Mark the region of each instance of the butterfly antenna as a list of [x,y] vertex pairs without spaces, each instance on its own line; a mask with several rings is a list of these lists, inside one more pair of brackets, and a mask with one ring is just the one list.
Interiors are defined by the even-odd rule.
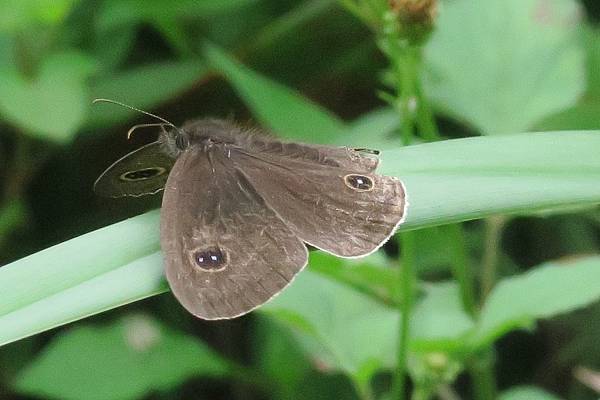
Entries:
[[130,138],[132,134],[136,129],[141,128],[152,127],[159,126],[164,129],[165,123],[149,123],[147,124],[141,124],[135,125],[128,130],[127,135],[127,139],[131,139]]
[[[114,100],[101,98],[97,98],[92,101],[93,105],[94,104],[102,102],[115,104],[124,107],[141,113],[153,117],[165,123],[163,124],[154,124],[157,125],[163,125],[165,124],[170,126],[177,130],[178,132],[182,133],[181,129],[176,126],[172,123],[165,119],[159,116],[143,110],[137,108]],[[136,127],[140,127],[144,125],[143,123],[142,125],[134,126],[128,133],[128,138],[132,131],[136,129]]]

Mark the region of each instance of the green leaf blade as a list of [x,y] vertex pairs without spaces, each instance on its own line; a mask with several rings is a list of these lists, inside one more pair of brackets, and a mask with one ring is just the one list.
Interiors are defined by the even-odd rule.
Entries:
[[345,127],[343,123],[335,116],[319,106],[302,97],[298,93],[259,74],[238,63],[216,46],[205,44],[205,55],[214,67],[220,71],[234,87],[238,93],[250,107],[261,123],[267,126],[278,134],[286,138],[325,143],[333,141],[332,138],[342,133]]
[[600,256],[593,256],[562,263],[553,262],[545,264],[526,274],[505,279],[494,288],[483,308],[474,334],[473,341],[477,346],[483,346],[488,344],[496,338],[512,329],[529,326],[537,319],[549,318],[584,306],[600,299]]

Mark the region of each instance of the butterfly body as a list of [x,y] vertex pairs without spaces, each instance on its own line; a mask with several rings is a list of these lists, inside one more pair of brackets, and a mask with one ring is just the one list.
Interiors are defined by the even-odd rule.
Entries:
[[[175,130],[164,131],[159,140],[118,161],[99,178],[95,190],[120,195],[139,195],[140,190],[151,193],[164,188],[161,216],[161,246],[164,254],[166,276],[174,294],[186,309],[200,318],[211,319],[232,318],[246,313],[261,305],[285,288],[306,265],[308,258],[306,243],[341,257],[360,257],[375,251],[390,237],[404,218],[407,205],[404,187],[398,179],[373,173],[379,161],[370,154],[343,147],[333,147],[282,142],[255,130],[248,130],[223,120],[205,119],[192,121]],[[157,161],[153,166],[142,166],[137,160],[149,161],[151,151]],[[139,187],[131,188],[132,179],[139,176]],[[157,176],[147,178],[156,167]],[[158,174],[162,169],[171,171],[167,174]]]

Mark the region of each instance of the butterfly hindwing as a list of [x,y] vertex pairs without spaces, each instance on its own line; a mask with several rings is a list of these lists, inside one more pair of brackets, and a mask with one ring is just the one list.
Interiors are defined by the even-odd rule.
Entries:
[[186,151],[179,156],[166,184],[161,215],[161,243],[165,260],[166,275],[173,292],[185,308],[193,314],[204,319],[232,318],[246,313],[264,303],[282,290],[307,263],[308,252],[305,245],[265,202],[258,190],[232,162],[220,146],[215,146],[207,151]]
[[94,185],[94,191],[98,194],[103,196],[117,198],[119,197],[130,196],[136,197],[149,194],[153,194],[163,189],[167,179],[169,172],[175,160],[162,151],[160,142],[153,142],[142,147],[126,155],[114,163],[107,169],[103,173],[96,181]]

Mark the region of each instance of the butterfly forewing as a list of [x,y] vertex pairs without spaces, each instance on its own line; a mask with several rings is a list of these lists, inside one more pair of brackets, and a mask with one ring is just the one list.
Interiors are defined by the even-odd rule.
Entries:
[[165,188],[161,218],[161,243],[165,258],[166,275],[172,290],[184,307],[194,315],[207,319],[232,318],[248,312],[267,301],[282,290],[306,264],[308,255],[306,246],[266,203],[257,189],[227,157],[228,153],[218,145],[206,151],[185,151],[179,157],[171,172]]
[[365,151],[357,151],[353,149],[345,147],[335,147],[285,142],[283,142],[264,136],[262,137],[253,137],[251,144],[246,150],[250,155],[255,154],[260,155],[263,160],[271,159],[284,163],[288,160],[303,162],[308,165],[319,164],[324,166],[344,168],[359,172],[373,172],[376,168],[379,162],[374,153],[365,154]]
[[303,157],[291,157],[285,153],[279,156],[274,153],[253,153],[244,149],[232,153],[232,158],[265,200],[302,240],[316,247],[338,256],[347,257],[358,257],[366,255],[376,250],[388,239],[403,220],[405,214],[406,200],[404,187],[398,179],[375,174],[364,168],[362,157],[350,162],[338,148],[324,147],[320,150],[333,160],[342,160],[337,167]]

